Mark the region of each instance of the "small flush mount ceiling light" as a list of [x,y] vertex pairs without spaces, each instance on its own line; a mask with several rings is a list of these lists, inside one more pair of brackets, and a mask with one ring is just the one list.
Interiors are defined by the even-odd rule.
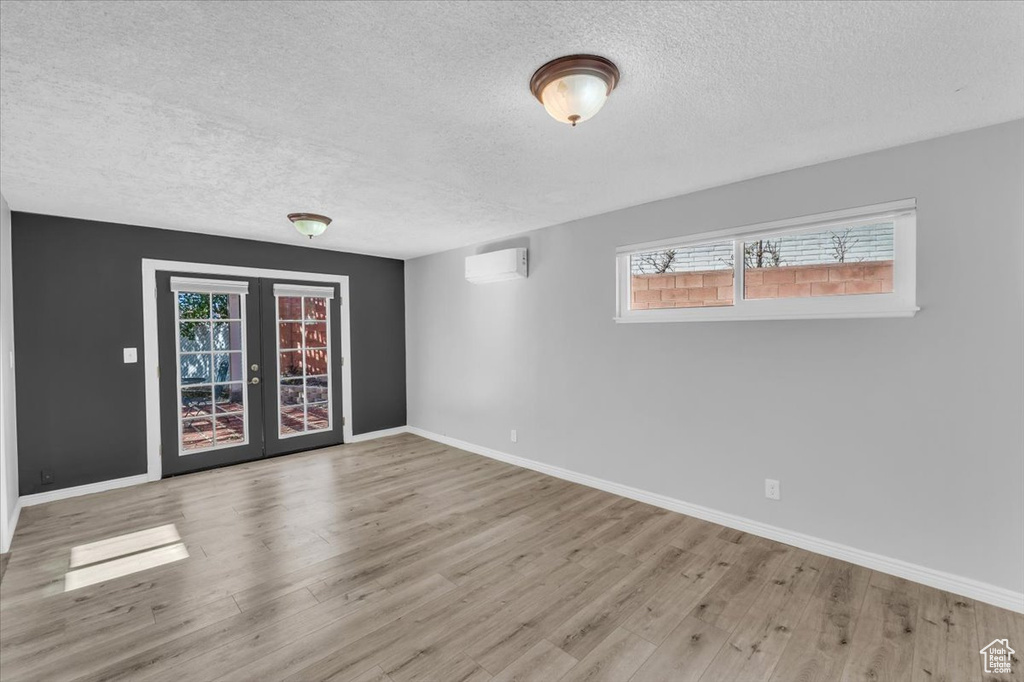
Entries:
[[538,69],[531,78],[530,87],[533,94],[544,106],[548,113],[557,120],[575,127],[578,123],[588,120],[600,110],[620,79],[619,72],[615,64],[605,58],[593,55],[571,55],[552,60]]
[[321,235],[332,221],[331,218],[321,215],[309,213],[294,213],[287,215],[289,219],[300,233],[307,236],[311,239],[315,236]]

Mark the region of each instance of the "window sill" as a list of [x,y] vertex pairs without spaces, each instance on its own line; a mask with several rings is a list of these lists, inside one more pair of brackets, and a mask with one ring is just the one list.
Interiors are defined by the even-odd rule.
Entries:
[[897,318],[905,318],[914,317],[920,308],[915,306],[842,311],[794,312],[768,312],[748,311],[738,312],[731,309],[668,309],[656,311],[645,311],[612,318],[618,324],[634,324],[680,322],[797,320],[832,319]]

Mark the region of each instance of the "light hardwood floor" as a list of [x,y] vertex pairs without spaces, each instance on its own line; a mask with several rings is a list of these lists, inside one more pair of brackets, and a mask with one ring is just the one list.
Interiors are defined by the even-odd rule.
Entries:
[[[5,680],[318,680],[384,682],[487,680],[809,682],[816,680],[980,682],[983,677],[979,647],[998,637],[1024,648],[1024,616],[726,528],[405,435],[253,463],[24,509],[0,591],[0,675]],[[189,553],[189,558],[65,593],[71,547],[174,523]]]

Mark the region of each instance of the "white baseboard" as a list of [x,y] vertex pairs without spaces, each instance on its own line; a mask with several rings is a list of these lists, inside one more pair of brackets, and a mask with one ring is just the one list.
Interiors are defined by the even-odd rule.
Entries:
[[774,526],[736,515],[724,512],[550,465],[427,431],[417,427],[407,427],[407,432],[454,447],[562,479],[577,483],[766,538],[960,595],[1020,613],[1024,613],[1024,594],[972,579],[944,572],[797,532]]
[[355,434],[345,442],[347,443],[355,443],[409,432],[409,427],[405,426],[391,428],[358,434]]
[[149,481],[148,473],[139,475],[104,481],[73,487],[22,496],[18,499],[21,506],[31,506],[64,499],[141,484]]
[[22,507],[21,497],[16,500],[14,508],[10,516],[7,520],[7,524],[5,528],[0,528],[0,554],[7,553],[10,549]]

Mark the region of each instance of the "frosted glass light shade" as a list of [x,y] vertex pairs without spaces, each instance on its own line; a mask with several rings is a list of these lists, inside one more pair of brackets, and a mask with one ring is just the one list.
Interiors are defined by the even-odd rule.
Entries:
[[608,97],[608,85],[602,78],[591,74],[576,74],[558,78],[546,86],[540,95],[545,109],[554,119],[574,126],[593,117],[603,106]]
[[299,220],[294,223],[296,228],[301,234],[312,237],[313,236],[318,236],[326,230],[327,226],[325,223],[311,220]]
[[310,238],[321,235],[326,229],[331,222],[330,218],[322,215],[307,213],[297,213],[288,215],[289,219],[300,233]]
[[554,119],[575,127],[578,123],[588,120],[598,113],[619,81],[619,72],[615,64],[605,58],[594,55],[571,55],[552,60],[540,67],[533,75],[530,82],[530,90]]

